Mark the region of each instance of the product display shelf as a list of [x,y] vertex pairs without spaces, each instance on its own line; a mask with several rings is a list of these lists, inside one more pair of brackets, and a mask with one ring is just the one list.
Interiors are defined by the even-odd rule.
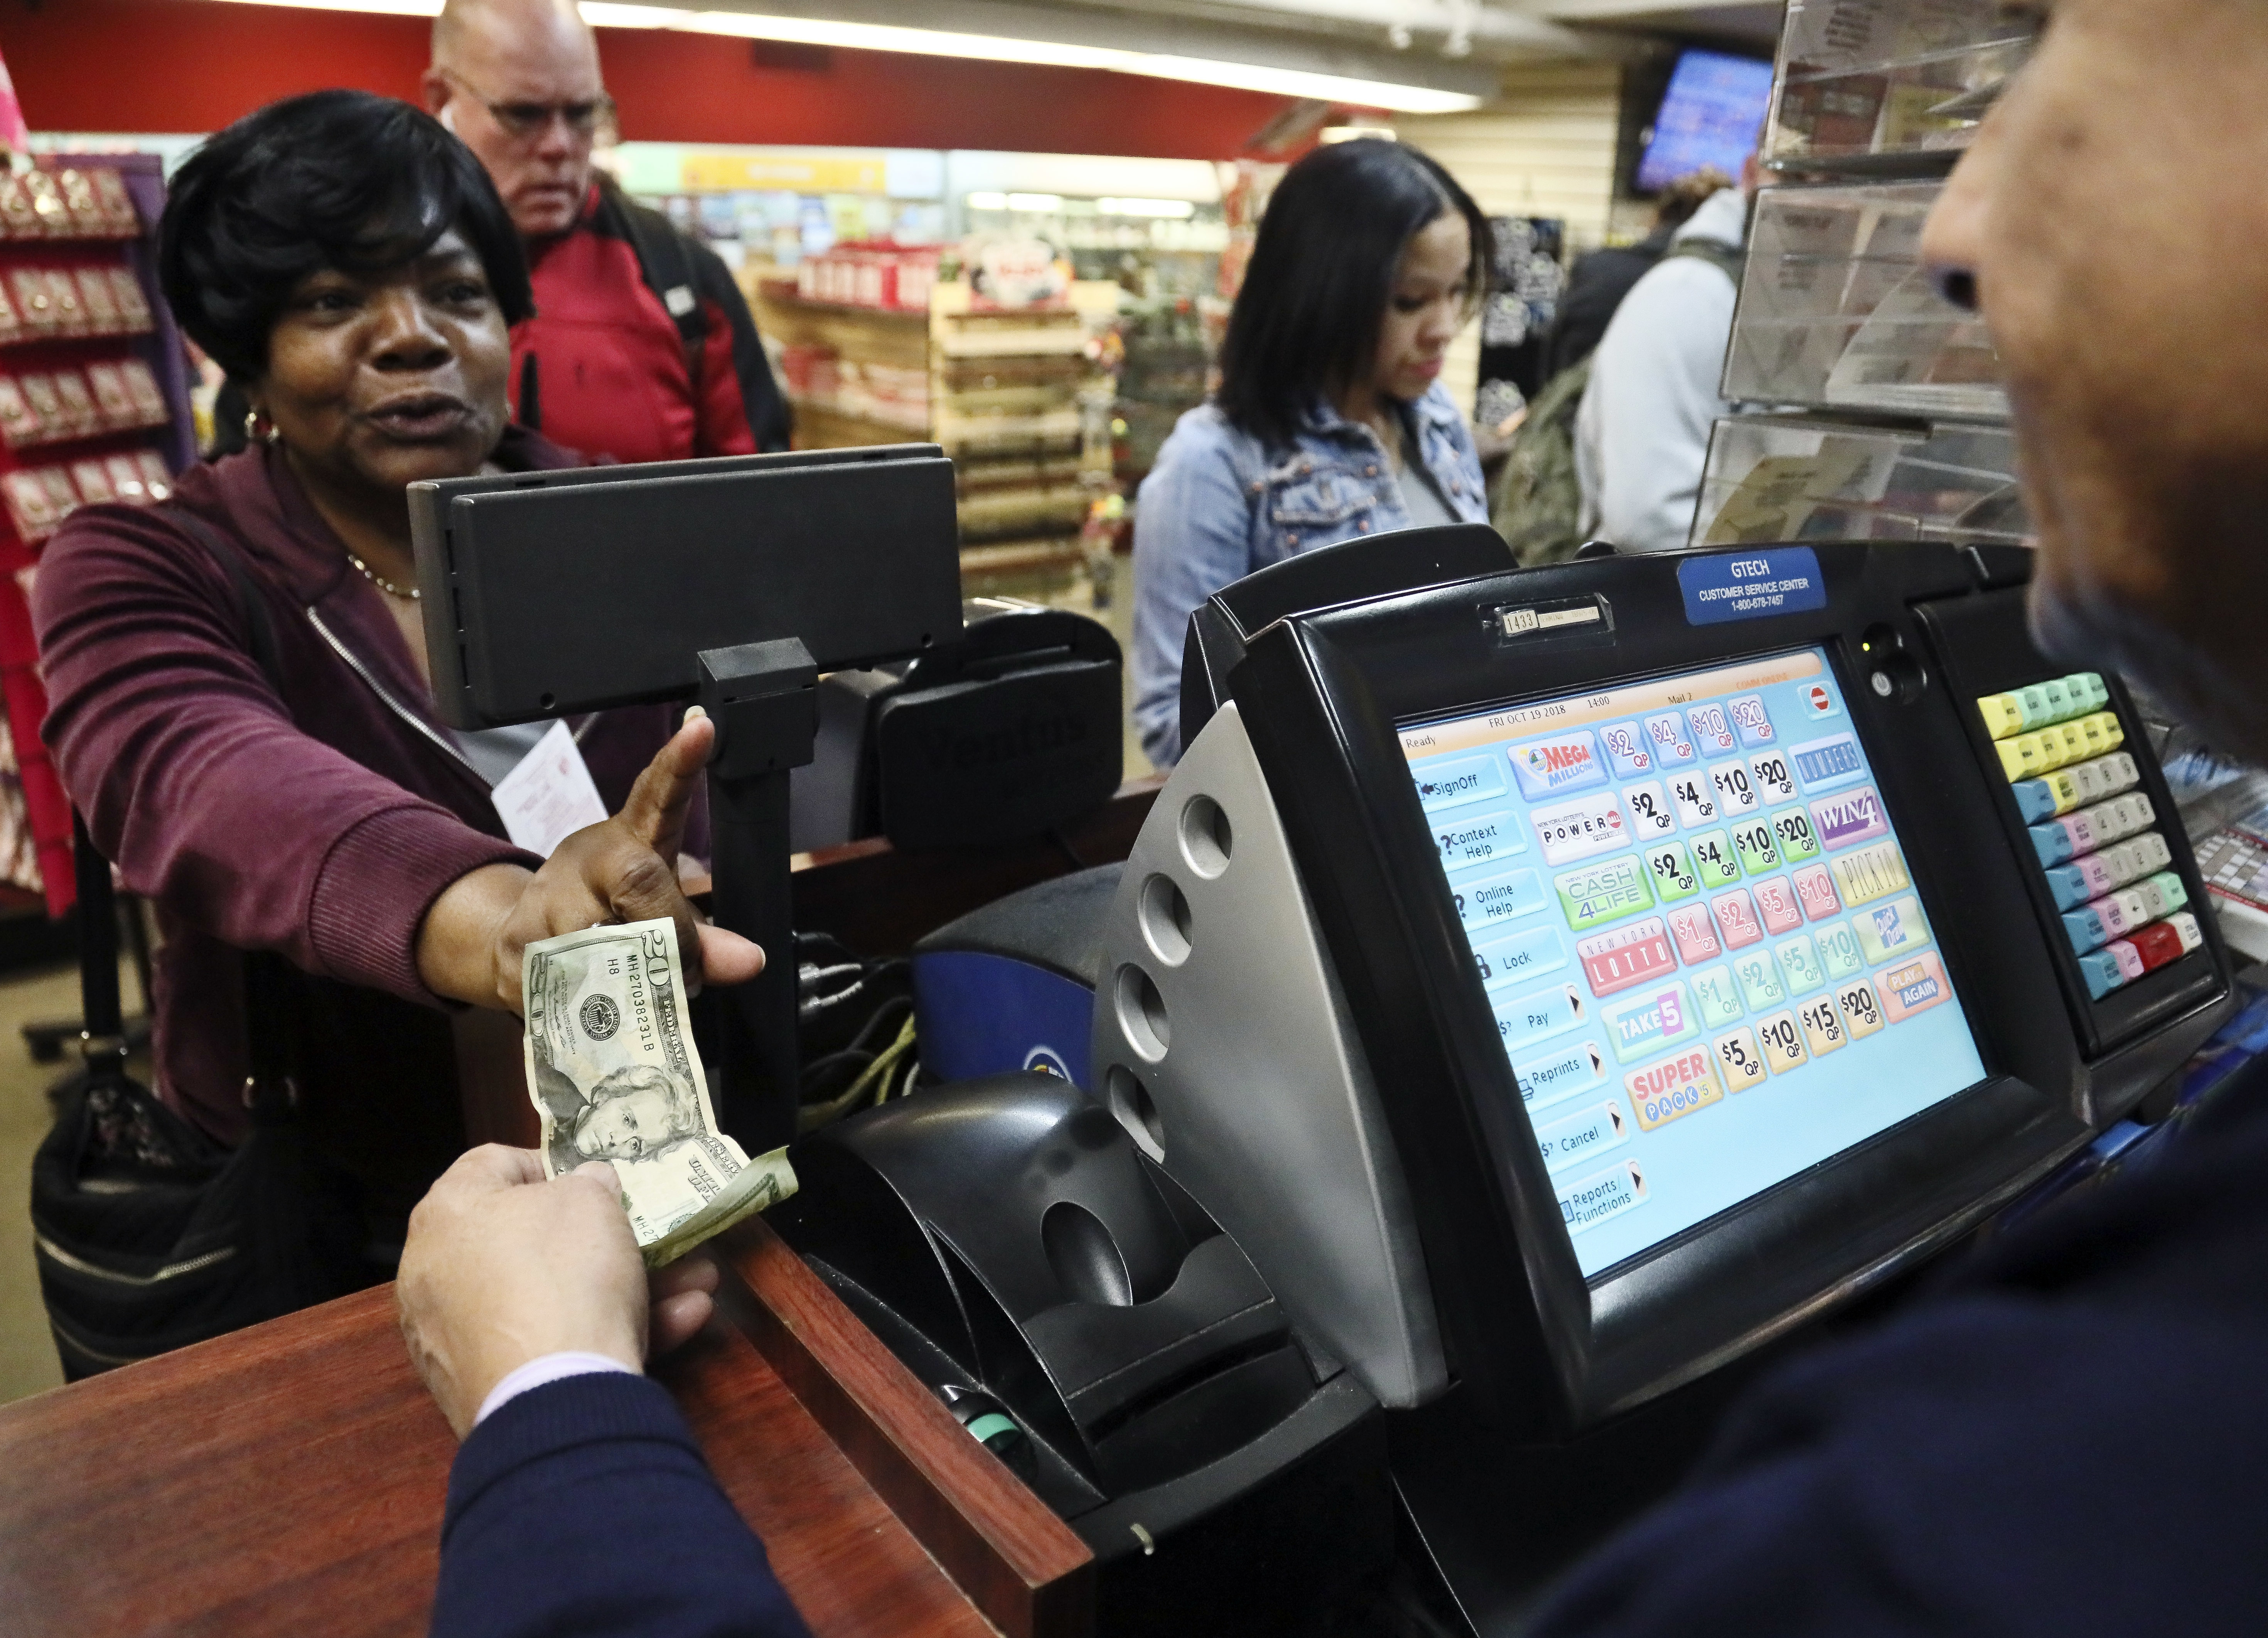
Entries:
[[[1969,135],[2033,43],[2031,26],[2006,19],[1996,0],[1790,0],[1764,154],[1783,181],[1758,194],[1720,391],[1741,412],[1715,424],[1690,540],[1697,546],[1782,539],[2023,540],[2029,528],[2015,484],[2003,369],[1982,321],[1940,295],[1920,259],[1922,229]],[[1827,125],[1810,89],[1863,84],[1873,88]],[[1919,136],[1891,114],[1925,107],[1937,122]]]
[[1719,420],[1713,430],[1698,511],[1695,545],[1726,546],[1807,540],[1949,541],[1961,544],[2021,544],[2030,529],[2014,473],[2014,439],[2005,428],[1984,426],[1874,426],[1797,416],[1761,415]]
[[71,509],[94,503],[154,503],[170,494],[173,477],[195,459],[183,340],[155,288],[153,226],[165,199],[160,162],[155,155],[42,155],[35,170],[0,178],[0,285],[13,320],[0,334],[0,681],[15,768],[0,790],[22,809],[0,819],[28,829],[36,869],[24,870],[21,848],[0,859],[16,886],[43,889],[48,910],[60,916],[73,900],[70,806],[40,738],[47,708],[28,600],[41,546]]
[[1788,0],[1763,151],[1764,162],[1781,172],[1887,175],[1941,173],[1943,154],[1964,149],[1991,98],[2029,55],[2036,26],[1999,4],[1967,0]]
[[1765,189],[1758,197],[1721,392],[1728,400],[1881,415],[1995,422],[2006,420],[2007,402],[1999,362],[1981,320],[1945,300],[1921,262],[1923,227],[1943,184],[1934,182],[1786,186]]
[[926,311],[861,307],[806,299],[783,283],[758,280],[753,296],[760,328],[777,347],[801,447],[827,448],[925,440],[940,444],[956,465],[965,570],[991,589],[1059,591],[1068,587],[1082,558],[1079,535],[1092,500],[1110,488],[1113,377],[1102,363],[1096,336],[1117,312],[1118,286],[1105,281],[1074,281],[1067,300],[1042,307],[996,309],[975,300],[966,283],[945,283],[932,290]]

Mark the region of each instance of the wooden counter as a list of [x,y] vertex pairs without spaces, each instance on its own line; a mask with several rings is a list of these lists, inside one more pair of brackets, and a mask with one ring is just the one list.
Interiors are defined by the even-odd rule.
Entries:
[[[387,1286],[0,1408],[0,1627],[15,1638],[208,1634],[230,1638],[423,1634],[430,1616],[447,1474],[456,1442],[409,1363]],[[1091,1631],[1091,1559],[1079,1539],[973,1439],[757,1219],[719,1242],[721,1318],[654,1373],[676,1396],[730,1498],[766,1544],[775,1572],[818,1638],[1057,1638]]]
[[[13,1638],[90,1638],[160,1633],[241,1637],[423,1634],[430,1613],[453,1437],[408,1362],[387,1286],[0,1408],[0,1629]],[[818,1638],[1072,1638],[1092,1631],[1093,1561],[1078,1537],[975,1440],[758,1219],[715,1243],[723,1280],[717,1322],[654,1373],[674,1393],[732,1501],[764,1540],[779,1579]],[[1055,841],[913,856],[868,842],[798,860],[797,922],[877,954],[902,950],[923,932],[1004,893],[1086,863],[1123,858],[1161,781],[1141,781]]]

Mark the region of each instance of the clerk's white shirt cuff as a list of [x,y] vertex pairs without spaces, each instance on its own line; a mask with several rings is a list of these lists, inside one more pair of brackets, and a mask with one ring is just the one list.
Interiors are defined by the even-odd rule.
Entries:
[[482,1403],[475,1419],[476,1427],[512,1399],[547,1384],[578,1375],[610,1372],[637,1375],[630,1368],[611,1356],[584,1351],[563,1351],[541,1356],[515,1369],[496,1385]]

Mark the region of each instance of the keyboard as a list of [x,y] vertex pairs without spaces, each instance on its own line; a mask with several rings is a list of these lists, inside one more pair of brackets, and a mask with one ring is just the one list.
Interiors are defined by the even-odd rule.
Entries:
[[2088,992],[2095,1001],[2204,944],[2204,937],[2150,798],[2139,790],[2140,775],[2101,674],[2089,672],[2065,676],[1977,699],[1977,704],[2012,790]]

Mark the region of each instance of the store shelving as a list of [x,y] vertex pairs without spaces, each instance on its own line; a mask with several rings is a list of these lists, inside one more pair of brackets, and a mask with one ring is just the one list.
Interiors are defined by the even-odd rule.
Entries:
[[1991,0],[1789,0],[1763,152],[1781,182],[1758,194],[1720,393],[1743,409],[1715,424],[1690,538],[1695,545],[1800,538],[2021,542],[2030,532],[2015,480],[2004,371],[1982,320],[1941,296],[1920,258],[1923,224],[1993,96],[2030,50],[2035,29]]
[[184,343],[155,287],[153,230],[165,195],[156,155],[44,155],[33,169],[0,173],[0,290],[7,302],[0,326],[0,700],[4,700],[7,735],[0,753],[0,882],[43,892],[56,914],[71,902],[70,809],[39,736],[47,709],[28,601],[40,547],[70,510],[88,503],[153,504],[169,496],[173,477],[195,459]]
[[1980,319],[1945,300],[1930,278],[1918,253],[1923,224],[1943,184],[1930,182],[1778,187],[1759,195],[1722,392],[1730,400],[1868,413],[1993,421],[2006,419],[2007,401],[1999,360]]
[[1766,162],[1784,173],[1830,172],[1839,175],[1929,173],[1934,156],[1963,149],[1990,99],[2029,55],[2036,25],[1992,0],[1788,0],[1763,154]]
[[939,283],[923,309],[865,308],[806,299],[784,281],[759,281],[753,293],[759,328],[778,347],[800,447],[824,448],[922,439],[939,444],[955,462],[965,577],[1016,575],[1028,591],[1032,577],[1074,581],[1081,570],[1080,528],[1092,501],[1111,487],[1110,415],[1115,383],[1101,336],[1118,310],[1119,287],[1105,281],[1076,281],[1064,301],[1040,306],[1004,309],[985,305],[961,280]]
[[1791,416],[1756,415],[1718,423],[1699,510],[1710,521],[1695,537],[1697,546],[1727,546],[1803,540],[1948,540],[1967,543],[2021,544],[2029,526],[2014,476],[2013,437],[2004,427],[1943,425],[1933,428],[1874,427]]

